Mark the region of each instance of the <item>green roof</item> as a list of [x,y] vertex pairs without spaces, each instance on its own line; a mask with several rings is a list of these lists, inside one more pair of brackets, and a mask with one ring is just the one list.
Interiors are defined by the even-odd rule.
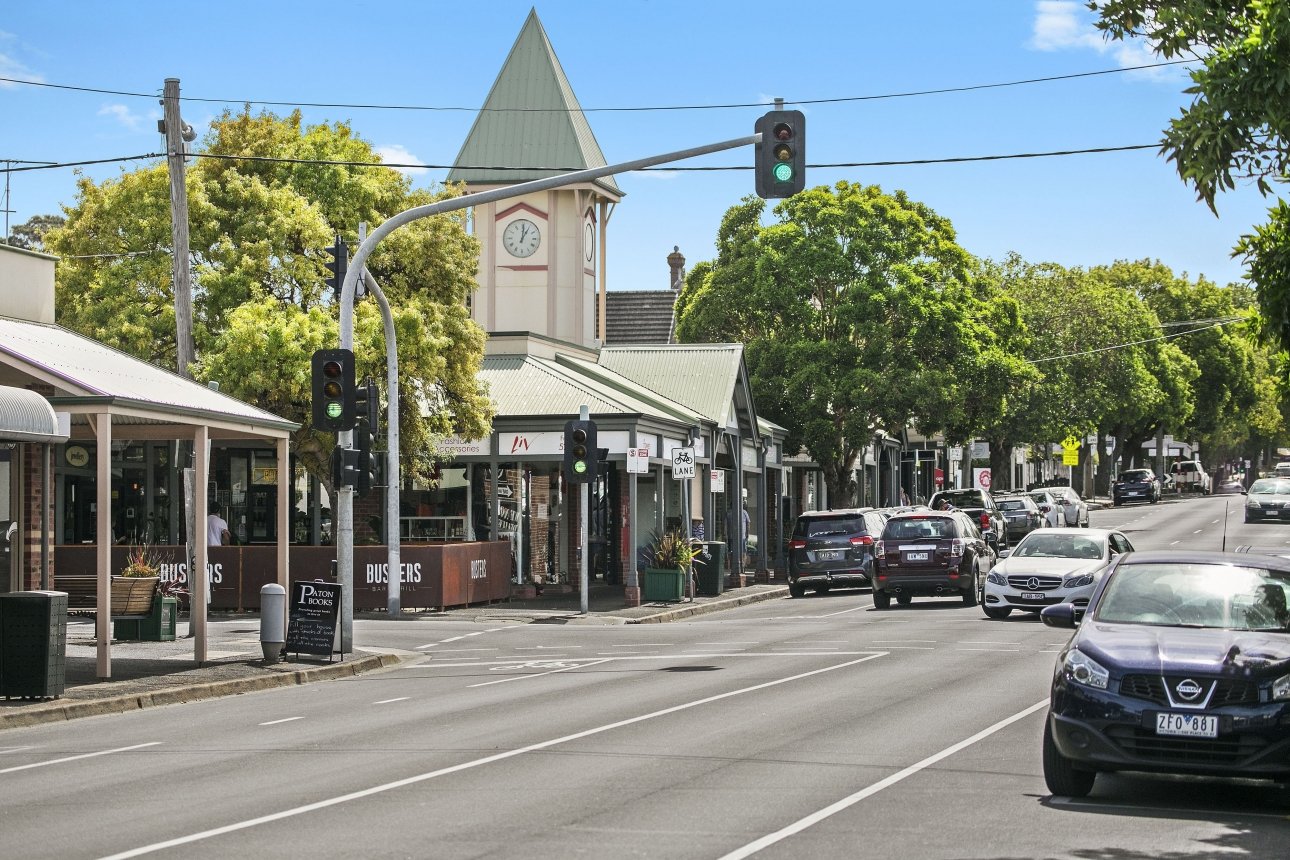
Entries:
[[558,416],[577,415],[581,406],[586,405],[592,415],[638,415],[691,424],[697,417],[693,411],[646,390],[631,381],[591,364],[566,358],[551,359],[530,355],[497,355],[485,357],[478,378],[487,384],[499,418],[510,416]]
[[743,344],[712,344],[678,345],[611,345],[602,348],[599,358],[600,365],[690,409],[721,427],[727,426],[743,362]]
[[[574,170],[603,166],[607,163],[537,15],[532,9],[447,177],[449,181],[479,184],[512,184],[559,175]],[[602,177],[594,183],[617,198],[623,195],[612,177]]]

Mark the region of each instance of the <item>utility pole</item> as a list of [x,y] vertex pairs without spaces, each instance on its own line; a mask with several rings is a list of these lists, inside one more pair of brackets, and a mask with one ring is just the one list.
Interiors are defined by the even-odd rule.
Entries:
[[195,360],[192,333],[192,295],[189,262],[189,223],[186,193],[185,159],[186,143],[195,139],[195,131],[181,120],[179,106],[179,78],[166,78],[164,87],[162,103],[164,119],[159,122],[159,130],[165,134],[166,142],[172,222],[172,267],[177,333],[177,370],[180,375],[190,377],[188,366]]

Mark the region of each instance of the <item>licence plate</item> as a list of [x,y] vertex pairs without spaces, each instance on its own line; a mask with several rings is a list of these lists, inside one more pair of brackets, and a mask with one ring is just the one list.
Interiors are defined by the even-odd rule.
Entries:
[[1046,599],[1046,595],[1043,593],[1033,593],[1027,592],[1020,595],[1023,600],[1042,600]]
[[904,554],[905,561],[927,561],[929,558],[929,552],[908,552]]
[[1141,494],[1141,491],[1126,491],[1125,496],[1137,496]]
[[817,560],[824,561],[829,561],[841,559],[843,554],[841,550],[831,550],[829,551],[820,551],[816,553]]
[[1216,738],[1218,733],[1218,717],[1214,715],[1167,713],[1157,713],[1156,718],[1156,730],[1158,735],[1167,735],[1193,737]]

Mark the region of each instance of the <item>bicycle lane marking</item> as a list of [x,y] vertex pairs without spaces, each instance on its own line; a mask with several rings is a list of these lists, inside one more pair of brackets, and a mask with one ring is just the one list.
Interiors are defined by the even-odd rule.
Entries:
[[988,727],[977,733],[865,788],[789,825],[722,856],[719,860],[741,860],[802,831],[897,783],[982,740],[1049,705],[1049,698],[1045,699]]
[[677,713],[715,702],[850,667],[885,656],[888,652],[870,652],[858,659],[714,695],[541,742],[323,800],[258,817],[139,847],[103,857],[101,860],[122,860],[200,841],[320,810],[511,758],[528,753],[546,749],[653,719]]

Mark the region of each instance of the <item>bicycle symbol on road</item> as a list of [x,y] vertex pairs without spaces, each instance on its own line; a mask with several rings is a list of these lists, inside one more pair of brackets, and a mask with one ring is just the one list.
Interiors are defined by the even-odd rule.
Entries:
[[574,662],[548,661],[527,661],[518,663],[490,667],[491,672],[545,671],[572,668],[581,664]]

